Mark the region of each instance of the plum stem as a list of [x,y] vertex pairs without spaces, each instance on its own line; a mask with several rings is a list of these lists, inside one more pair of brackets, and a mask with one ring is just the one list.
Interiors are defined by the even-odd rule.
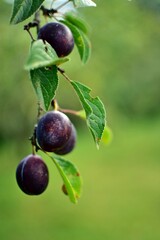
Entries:
[[32,22],[30,22],[26,25],[24,25],[24,30],[26,30],[29,34],[33,42],[34,41],[35,41],[30,31],[31,28],[36,27],[37,29],[37,34],[38,34],[40,26],[40,20],[39,11],[37,11],[34,16],[34,18]]
[[36,131],[37,125],[35,125],[34,128],[33,133],[31,137],[28,139],[31,141],[32,147],[32,151],[33,155],[35,155],[35,151],[36,152],[41,149],[40,148],[37,144],[36,137]]
[[51,105],[55,111],[58,110],[59,110],[59,106],[57,101],[58,100],[54,99],[51,101]]

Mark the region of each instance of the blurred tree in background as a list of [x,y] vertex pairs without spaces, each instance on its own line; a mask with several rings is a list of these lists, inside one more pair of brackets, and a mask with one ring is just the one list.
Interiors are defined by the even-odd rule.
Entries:
[[[67,239],[86,240],[160,240],[160,234],[160,173],[160,115],[160,78],[160,0],[95,0],[97,8],[80,9],[81,15],[91,24],[90,33],[92,44],[92,55],[90,61],[84,66],[82,65],[76,49],[71,55],[71,61],[62,65],[71,79],[82,82],[92,88],[94,96],[99,95],[105,104],[109,126],[113,129],[114,141],[107,147],[102,145],[98,152],[91,138],[82,120],[74,119],[74,123],[78,124],[78,141],[77,148],[67,158],[78,164],[84,179],[83,195],[78,204],[73,206],[60,191],[62,182],[50,161],[45,159],[50,171],[50,183],[46,192],[41,197],[32,197],[25,195],[18,189],[15,178],[15,170],[20,160],[31,151],[30,142],[26,140],[32,133],[37,114],[36,97],[27,73],[23,68],[27,56],[30,43],[30,36],[23,30],[24,22],[18,25],[10,26],[9,21],[12,6],[1,0],[0,5],[0,101],[0,150],[1,154],[0,177],[1,189],[0,196],[0,240],[62,240]],[[60,85],[57,95],[61,107],[77,109],[81,108],[77,99],[65,80],[61,77]]]

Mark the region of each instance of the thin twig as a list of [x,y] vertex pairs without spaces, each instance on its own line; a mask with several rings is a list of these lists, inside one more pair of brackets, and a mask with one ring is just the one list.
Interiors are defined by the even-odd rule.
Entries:
[[58,67],[57,66],[58,71],[62,74],[67,81],[71,82],[71,79],[65,74],[65,70]]
[[37,121],[38,121],[41,115],[41,113],[43,110],[40,104],[40,102],[38,102],[38,108],[37,117]]
[[77,115],[79,111],[69,109],[65,109],[61,108],[60,107],[58,104],[58,103],[56,99],[53,99],[51,102],[51,104],[54,110],[56,110],[60,111],[64,113],[69,113],[70,114]]
[[68,113],[73,115],[77,115],[77,111],[76,110],[66,109],[59,108],[58,110],[64,113]]
[[46,16],[51,18],[51,16],[52,18],[54,14],[57,13],[57,10],[52,8],[53,9],[48,9],[46,8],[42,5],[40,9],[45,17],[46,17]]
[[30,36],[32,40],[32,41],[36,41],[35,40],[32,35],[30,31],[30,27],[28,25],[30,24],[24,26],[24,30],[26,30]]
[[38,10],[35,14],[33,21],[28,23],[28,24],[24,26],[24,30],[26,30],[29,34],[33,42],[34,41],[35,41],[30,31],[31,28],[36,27],[37,29],[37,35],[40,27],[40,21],[39,12]]

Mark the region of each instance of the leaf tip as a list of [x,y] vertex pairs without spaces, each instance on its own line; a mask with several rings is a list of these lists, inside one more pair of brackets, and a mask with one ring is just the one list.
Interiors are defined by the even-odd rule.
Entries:
[[96,147],[98,151],[100,147],[99,145],[100,141],[100,140],[98,140],[100,139],[96,140]]
[[11,25],[17,24],[15,23],[13,18],[11,18],[9,22],[10,24]]

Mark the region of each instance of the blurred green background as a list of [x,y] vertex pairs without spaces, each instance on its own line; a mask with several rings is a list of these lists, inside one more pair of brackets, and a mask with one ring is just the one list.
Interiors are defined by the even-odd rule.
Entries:
[[[63,66],[71,78],[84,83],[93,89],[93,95],[99,95],[103,101],[107,110],[108,125],[112,128],[114,137],[113,142],[108,146],[101,145],[100,150],[96,149],[91,136],[83,121],[72,118],[77,127],[78,135],[78,141],[76,151],[65,157],[77,165],[83,177],[83,194],[77,205],[73,205],[61,191],[62,182],[52,162],[46,158],[46,162],[50,171],[50,183],[45,193],[37,197],[27,196],[20,191],[15,181],[15,170],[20,160],[31,152],[31,147],[28,138],[31,134],[36,120],[36,97],[28,77],[28,73],[22,69],[27,56],[30,43],[29,36],[23,30],[24,23],[14,26],[8,25],[12,7],[1,0],[0,4],[0,63],[0,108],[1,112],[0,121],[0,150],[1,154],[0,177],[0,240],[7,240],[55,240],[73,239],[80,240],[84,239],[91,240],[107,239],[112,240],[160,240],[160,66],[160,0],[134,0],[130,1],[108,0],[104,1],[96,0],[97,8],[80,9],[81,14],[89,23],[91,27],[90,35],[92,43],[92,57],[86,66],[82,66],[76,49],[71,56],[71,61]],[[81,109],[73,91],[61,77],[57,97],[62,107],[66,108]]]

